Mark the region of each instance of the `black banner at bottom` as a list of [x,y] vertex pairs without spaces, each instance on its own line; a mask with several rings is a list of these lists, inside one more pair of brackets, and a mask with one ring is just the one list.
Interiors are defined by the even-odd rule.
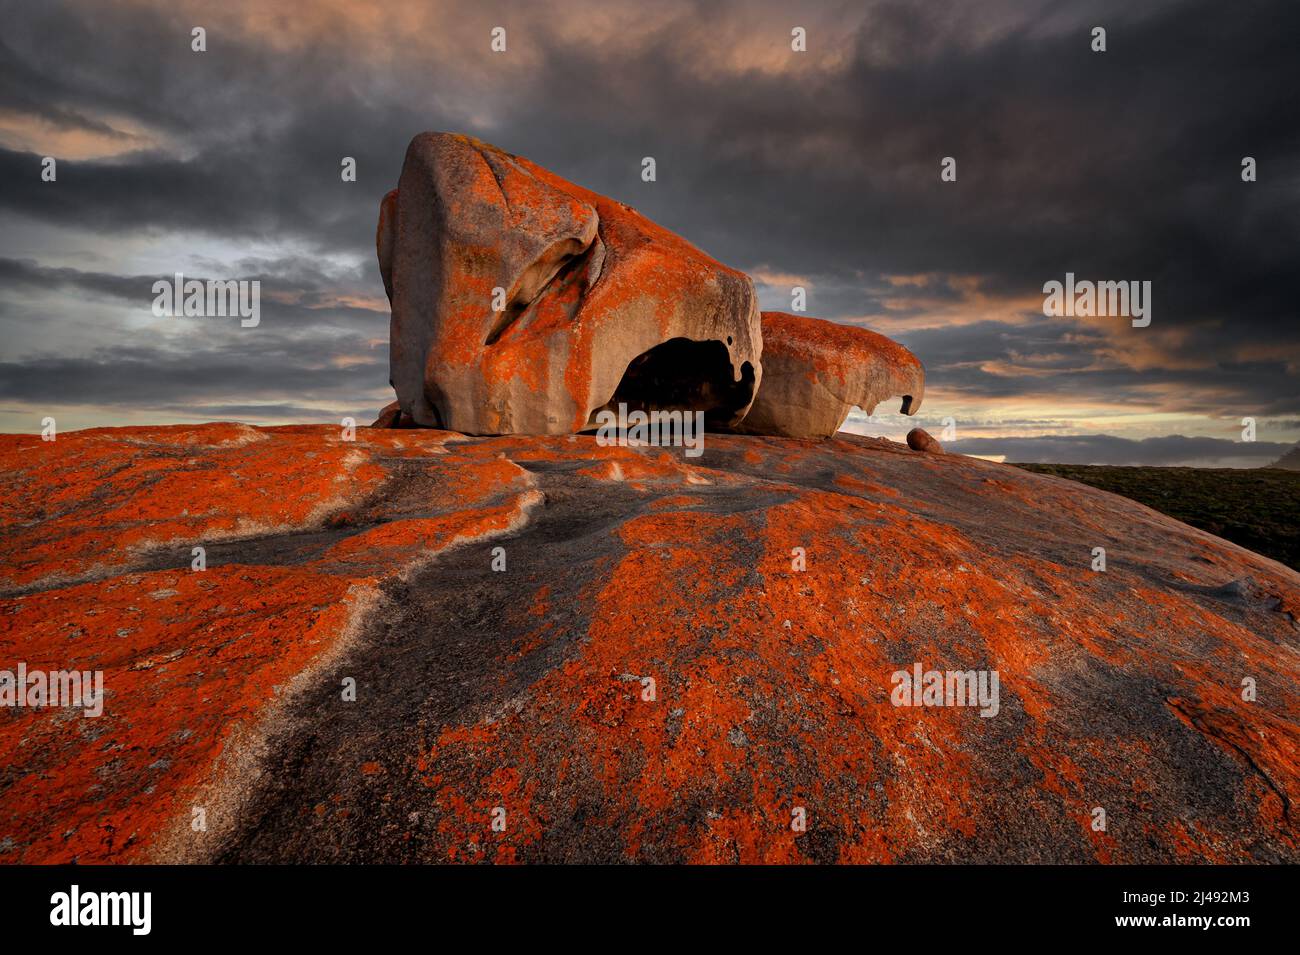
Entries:
[[374,940],[454,925],[497,942],[513,936],[532,944],[551,938],[573,940],[590,934],[611,940],[651,933],[664,945],[688,930],[694,940],[714,932],[732,943],[786,926],[802,933],[868,933],[871,939],[921,940],[933,931],[992,930],[1000,940],[1109,936],[1186,941],[1194,934],[1229,945],[1261,929],[1271,934],[1294,927],[1294,867],[938,867],[932,866],[818,868],[628,867],[40,867],[0,866],[0,914],[7,941],[34,936],[80,944],[113,938],[128,944],[240,941]]

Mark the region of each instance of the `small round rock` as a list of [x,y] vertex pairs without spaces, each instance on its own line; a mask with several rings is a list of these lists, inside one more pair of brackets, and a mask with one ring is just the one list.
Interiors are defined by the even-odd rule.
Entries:
[[907,446],[916,451],[939,454],[944,453],[942,446],[934,437],[921,428],[913,428],[906,436]]

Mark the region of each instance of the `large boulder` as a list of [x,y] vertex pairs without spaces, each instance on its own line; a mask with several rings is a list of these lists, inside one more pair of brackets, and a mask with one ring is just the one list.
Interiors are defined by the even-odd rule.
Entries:
[[780,312],[762,312],[764,376],[762,386],[747,416],[734,429],[743,433],[822,439],[837,432],[854,405],[871,414],[879,403],[895,395],[902,397],[901,413],[911,415],[919,409],[924,395],[924,371],[921,362],[907,349],[888,338],[864,328]]
[[422,133],[409,145],[398,187],[382,201],[375,244],[391,306],[391,379],[405,420],[471,434],[566,433],[590,428],[599,409],[625,401],[628,407],[703,410],[711,427],[735,424],[749,408],[760,379],[761,334],[753,282],[745,275],[721,265],[680,237],[642,217],[634,209],[577,186],[520,157],[461,134]]

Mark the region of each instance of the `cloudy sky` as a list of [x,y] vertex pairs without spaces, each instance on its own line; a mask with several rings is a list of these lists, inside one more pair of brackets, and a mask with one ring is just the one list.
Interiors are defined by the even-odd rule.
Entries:
[[[468,132],[632,205],[756,280],[764,308],[789,308],[792,285],[808,288],[808,314],[868,326],[900,339],[926,363],[929,384],[920,422],[937,433],[952,416],[959,450],[1023,460],[1254,466],[1272,461],[1300,437],[1300,332],[1295,284],[1300,278],[1300,3],[1241,0],[858,2],[538,2],[302,3],[0,2],[0,431],[34,431],[52,414],[61,428],[225,419],[259,422],[367,420],[388,400],[387,304],[372,249],[378,200],[396,183],[406,142],[423,129]],[[242,329],[237,319],[154,317],[152,283],[174,274],[262,281],[262,324]],[[1152,281],[1152,324],[1136,329],[1124,318],[1045,318],[1042,285],[1071,271],[1081,279]],[[854,418],[854,429],[899,438],[907,426],[896,416]],[[940,160],[957,158],[957,182],[940,182]],[[358,182],[341,181],[343,156],[357,158]],[[491,52],[492,27],[507,28],[507,52]],[[807,29],[807,53],[790,50],[792,27]],[[657,158],[657,182],[640,180],[642,157]],[[1242,157],[1255,157],[1259,181],[1242,182]],[[1092,27],[1106,27],[1106,53],[1092,52]],[[1256,419],[1257,442],[1241,441],[1242,417]],[[57,181],[41,181],[44,156],[57,158]],[[206,29],[207,52],[191,51],[191,29]]]

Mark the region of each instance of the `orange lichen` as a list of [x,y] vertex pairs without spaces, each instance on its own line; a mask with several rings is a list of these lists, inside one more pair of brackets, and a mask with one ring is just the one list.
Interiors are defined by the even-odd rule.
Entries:
[[179,797],[207,774],[233,730],[254,720],[276,697],[276,690],[308,665],[346,624],[351,585],[347,579],[285,568],[236,566],[203,572],[155,571],[0,601],[0,652],[6,660],[23,660],[31,668],[103,671],[105,710],[100,718],[69,717],[65,710],[15,710],[0,720],[0,747],[14,776],[0,803],[0,829],[16,846],[6,862],[135,861],[174,814],[190,813]]
[[36,436],[0,435],[0,467],[5,489],[0,525],[6,530],[0,543],[0,587],[11,588],[49,579],[71,579],[101,566],[121,565],[139,551],[180,542],[195,544],[311,525],[330,511],[375,489],[385,472],[352,444],[341,440],[339,429],[319,429],[312,435],[287,434],[272,442],[267,433],[234,424],[147,429],[94,430],[66,433],[49,443]]
[[[0,860],[25,862],[146,860],[215,774],[233,739],[283,706],[285,689],[366,622],[359,611],[375,593],[466,579],[449,548],[511,536],[511,573],[486,576],[463,625],[496,642],[490,665],[448,675],[470,701],[421,719],[408,750],[346,749],[344,762],[379,806],[415,776],[425,818],[394,837],[434,860],[505,862],[593,858],[709,862],[992,860],[1010,850],[1066,861],[1226,861],[1295,857],[1300,740],[1294,647],[1296,575],[1112,495],[955,455],[936,461],[879,440],[815,442],[709,435],[700,460],[660,447],[600,447],[591,436],[468,440],[442,432],[366,431],[343,443],[334,427],[262,429],[215,425],[64,434],[52,448],[25,437],[0,437],[6,472],[4,577],[14,589],[0,603],[0,668],[23,660],[30,668],[103,670],[107,697],[102,718],[43,708],[0,712],[0,742],[8,774],[0,798]],[[893,706],[891,674],[917,663],[934,670],[998,670],[1000,713],[985,719],[976,708]],[[212,540],[208,570],[150,567],[142,542]],[[365,826],[368,804],[314,792],[301,813],[327,828]],[[1112,556],[1107,574],[1088,567],[1094,541]],[[1250,576],[1262,598],[1222,585]],[[1242,699],[1244,676],[1259,683],[1258,700]],[[1108,829],[1092,826],[1094,807],[1106,808]]]

